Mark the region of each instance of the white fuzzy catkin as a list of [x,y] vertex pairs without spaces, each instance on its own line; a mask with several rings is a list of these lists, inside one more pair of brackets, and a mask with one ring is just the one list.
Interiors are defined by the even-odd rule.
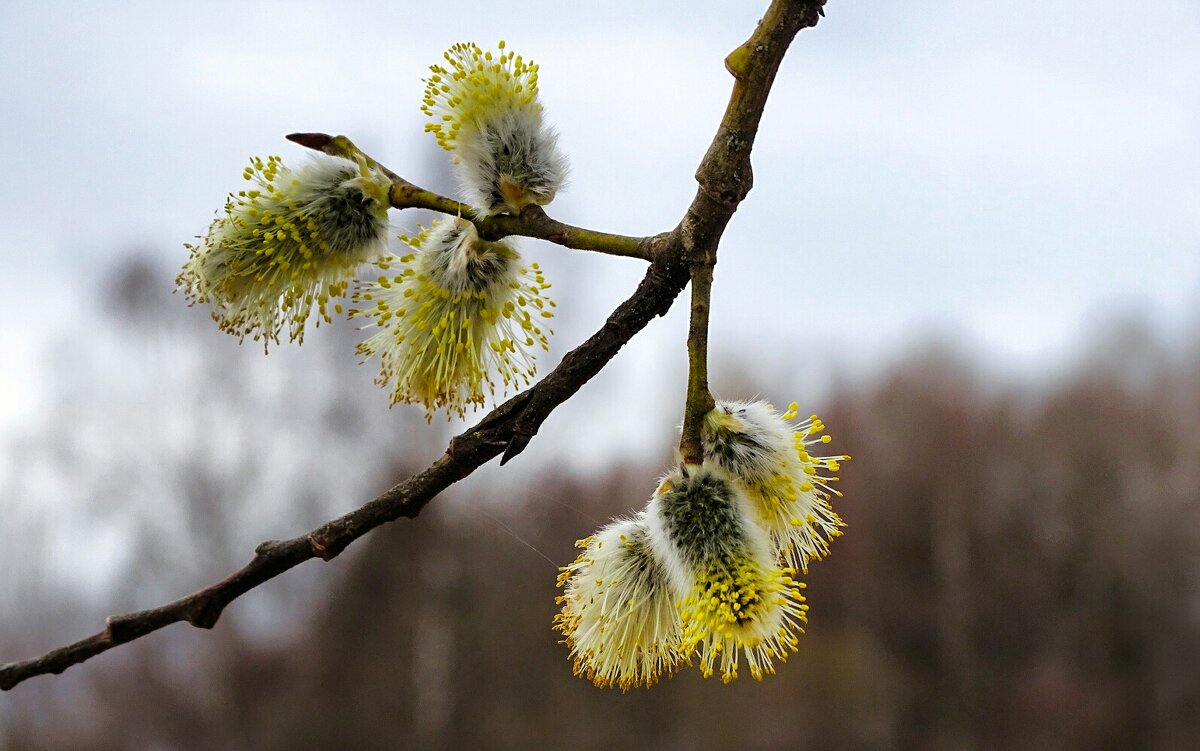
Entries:
[[432,120],[426,126],[443,148],[454,152],[456,166],[465,201],[481,214],[518,213],[527,204],[547,205],[563,187],[567,170],[566,161],[558,147],[556,132],[543,120],[543,108],[538,98],[538,66],[506,49],[502,41],[498,52],[484,51],[472,43],[455,44],[444,55],[446,65],[432,65],[421,110]]
[[[211,225],[201,244],[187,245],[190,255],[176,282],[192,303],[208,303],[220,328],[236,336],[277,342],[285,323],[290,340],[301,341],[314,304],[320,321],[330,322],[330,302],[346,295],[349,282],[363,264],[380,259],[387,251],[390,178],[379,171],[345,159],[319,155],[296,172],[286,167],[278,156],[252,159],[243,176],[253,186],[230,195],[222,214]],[[333,302],[334,312],[340,312],[340,304]]]
[[555,628],[563,633],[574,659],[574,671],[602,687],[617,686],[624,689],[652,685],[662,676],[672,674],[684,660],[680,652],[681,622],[667,568],[650,542],[644,517],[616,520],[576,545],[584,549],[572,564],[562,568],[558,582],[565,592],[557,599],[563,610],[555,619]]
[[782,661],[796,649],[808,612],[794,569],[780,566],[765,532],[754,522],[748,498],[724,473],[707,466],[683,466],[666,476],[645,512],[651,543],[666,563],[678,599],[683,627],[681,650],[684,654],[698,653],[702,672],[706,677],[718,672],[726,683],[737,678],[740,659],[745,658],[752,677],[759,679],[775,670],[776,661]]
[[544,294],[549,287],[538,264],[524,265],[511,243],[482,241],[472,223],[455,217],[441,220],[415,238],[406,238],[417,251],[382,263],[376,281],[360,285],[355,294],[351,317],[368,319],[377,330],[357,347],[361,356],[380,356],[379,384],[392,390],[392,403],[421,403],[429,415],[443,407],[462,416],[469,406],[480,406],[495,389],[526,386],[536,373],[533,350],[549,348],[545,320],[553,316],[554,302]]
[[825,557],[829,551],[829,542],[840,535],[845,524],[830,506],[831,497],[841,494],[833,488],[841,462],[850,459],[847,455],[817,456],[812,453],[816,446],[830,442],[823,423],[815,414],[802,422],[795,422],[797,406],[794,402],[783,415],[765,401],[721,401],[705,418],[702,433],[705,460],[724,472],[743,489],[755,511],[756,521],[767,530],[780,554],[795,567],[805,570],[810,562]]

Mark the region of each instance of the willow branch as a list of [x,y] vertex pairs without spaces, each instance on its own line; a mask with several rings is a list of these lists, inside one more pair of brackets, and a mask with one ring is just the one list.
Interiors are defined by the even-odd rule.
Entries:
[[737,80],[720,129],[696,172],[700,189],[679,225],[671,232],[638,241],[640,252],[653,260],[635,293],[619,306],[596,333],[569,354],[537,384],[495,408],[475,426],[452,439],[442,458],[353,511],[294,539],[261,543],[249,564],[215,584],[154,609],[110,617],[99,633],[32,659],[0,665],[0,689],[8,690],[33,676],[56,673],[181,620],[199,628],[213,628],[225,608],[235,599],[303,562],[315,558],[329,560],[376,527],[401,518],[414,518],[434,496],[501,453],[504,463],[521,452],[555,408],[571,397],[615,356],[620,348],[657,316],[665,314],[695,271],[696,259],[713,258],[720,235],[750,187],[749,154],[769,88],[789,43],[800,28],[816,25],[824,0],[775,0],[735,62],[727,65]]
[[363,152],[346,136],[332,136],[321,133],[294,133],[287,136],[288,140],[327,154],[348,158],[361,158],[387,175],[392,181],[389,196],[392,208],[421,208],[466,219],[474,223],[482,239],[494,241],[513,235],[537,238],[570,248],[593,251],[611,255],[653,260],[645,255],[645,238],[620,235],[577,227],[549,218],[539,205],[526,206],[518,216],[508,215],[482,216],[466,204],[416,186]]
[[[198,628],[212,628],[227,605],[241,595],[313,557],[329,561],[356,540],[383,523],[416,516],[432,497],[503,452],[506,460],[519,453],[554,408],[572,396],[606,364],[630,338],[655,317],[665,313],[688,279],[685,265],[665,261],[652,264],[635,293],[621,304],[593,336],[566,356],[558,366],[534,386],[495,408],[480,422],[451,441],[445,454],[430,466],[351,512],[292,540],[261,542],[249,564],[217,583],[155,609],[110,617],[101,632],[36,658],[0,666],[0,689],[6,690],[31,677],[61,671],[126,642],[132,641],[178,621],[185,621]],[[667,234],[648,240],[648,244],[673,245],[677,242]]]

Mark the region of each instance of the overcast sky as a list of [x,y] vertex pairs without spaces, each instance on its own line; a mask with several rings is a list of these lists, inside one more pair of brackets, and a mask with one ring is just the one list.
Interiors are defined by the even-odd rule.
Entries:
[[[796,370],[796,399],[839,372],[879,367],[932,330],[959,340],[991,364],[1026,374],[1054,366],[1113,311],[1142,308],[1161,331],[1181,337],[1200,309],[1200,7],[1194,0],[971,3],[831,0],[820,27],[802,32],[778,77],[754,153],[756,186],[728,229],[715,282],[713,348],[753,367]],[[713,133],[731,86],[721,59],[748,35],[766,2],[431,3],[387,2],[88,3],[6,2],[0,32],[0,123],[6,178],[0,185],[0,350],[0,425],[27,417],[45,379],[44,341],[67,324],[86,328],[96,280],[113,257],[139,246],[181,265],[184,242],[203,230],[251,154],[302,155],[280,136],[299,129],[346,133],[388,165],[418,183],[436,180],[418,108],[424,69],[456,40],[498,41],[540,62],[542,98],[572,162],[572,183],[550,212],[565,221],[628,234],[648,234],[672,228],[695,190],[692,174]],[[640,264],[601,257],[563,260],[566,251],[530,242],[527,246],[554,277],[569,336],[593,329],[640,277]],[[574,415],[612,418],[612,398],[644,399],[651,379],[682,384],[685,307],[635,342]]]

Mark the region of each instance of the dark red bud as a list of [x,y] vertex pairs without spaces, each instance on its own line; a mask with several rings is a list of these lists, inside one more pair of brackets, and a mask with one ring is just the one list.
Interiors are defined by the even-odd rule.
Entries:
[[286,136],[286,139],[311,149],[322,151],[329,143],[333,141],[333,137],[327,134],[321,133],[293,133]]

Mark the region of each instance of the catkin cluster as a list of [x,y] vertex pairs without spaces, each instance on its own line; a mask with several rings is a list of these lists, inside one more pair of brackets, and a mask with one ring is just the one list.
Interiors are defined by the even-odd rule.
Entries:
[[[413,238],[401,237],[406,249],[398,255],[390,251],[391,176],[362,153],[349,157],[318,155],[300,169],[286,167],[280,157],[253,158],[243,174],[250,186],[231,195],[204,237],[193,244],[176,284],[192,303],[208,304],[219,327],[239,337],[278,344],[285,328],[288,340],[300,343],[315,309],[317,325],[341,314],[360,319],[369,336],[356,348],[364,358],[379,357],[378,383],[391,392],[391,403],[415,403],[425,408],[427,419],[438,409],[462,416],[498,392],[527,385],[536,372],[535,351],[547,349],[554,303],[545,293],[550,286],[537,263],[524,263],[513,241],[493,242],[480,237],[473,223],[461,217],[445,218]],[[421,108],[432,119],[427,128],[452,155],[467,206],[480,218],[549,203],[561,188],[567,165],[538,98],[537,65],[505,49],[502,41],[497,52],[485,52],[473,44],[455,44],[431,70]]]
[[817,456],[813,452],[830,440],[817,416],[798,422],[795,403],[782,415],[766,402],[721,402],[704,418],[702,465],[681,465],[665,475],[645,508],[634,517],[616,520],[577,544],[583,549],[575,561],[561,569],[559,584],[563,589],[555,625],[571,650],[576,672],[600,686],[644,687],[696,660],[704,676],[719,674],[726,683],[736,678],[743,657],[751,675],[759,680],[796,649],[809,610],[798,575],[813,561],[825,557],[844,524],[830,506],[839,467],[849,456]]

